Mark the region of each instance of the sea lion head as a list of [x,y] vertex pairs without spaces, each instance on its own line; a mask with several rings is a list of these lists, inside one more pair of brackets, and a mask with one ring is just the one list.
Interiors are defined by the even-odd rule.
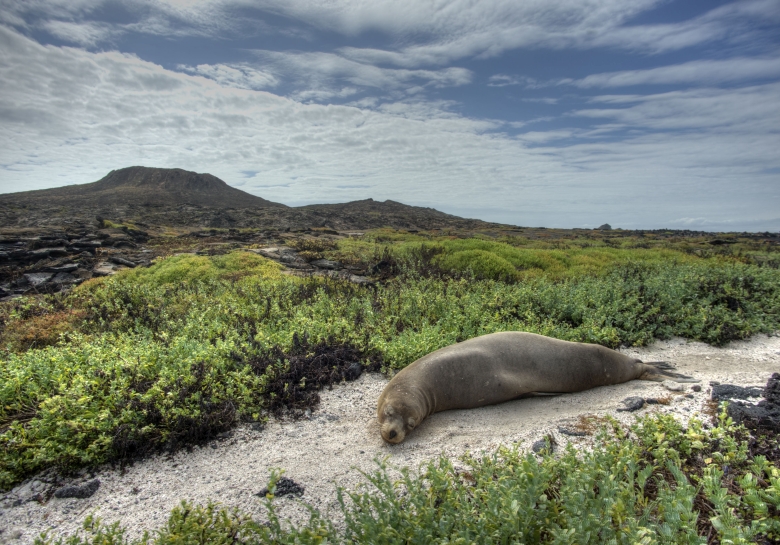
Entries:
[[379,408],[378,413],[378,417],[382,438],[387,442],[395,444],[402,442],[408,433],[412,431],[419,422],[420,418],[414,415],[413,409],[404,402],[388,402]]

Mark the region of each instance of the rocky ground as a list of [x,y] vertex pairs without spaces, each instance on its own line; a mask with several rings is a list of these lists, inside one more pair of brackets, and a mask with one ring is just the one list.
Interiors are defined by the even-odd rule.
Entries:
[[325,275],[342,278],[358,283],[370,282],[365,275],[372,272],[361,267],[318,258],[315,252],[301,252],[287,245],[302,241],[313,240],[326,245],[346,237],[363,235],[359,232],[338,232],[330,229],[318,230],[306,229],[296,232],[272,230],[240,231],[236,229],[223,230],[211,229],[186,231],[179,235],[155,236],[136,228],[92,228],[84,226],[74,229],[0,229],[0,302],[26,294],[62,292],[94,277],[110,275],[125,269],[150,265],[155,258],[176,253],[192,253],[202,255],[214,255],[241,248],[261,254],[282,264],[294,275]]
[[[47,210],[36,210],[23,219],[9,220],[0,204],[0,301],[26,294],[66,291],[92,277],[109,275],[124,269],[150,265],[155,258],[180,253],[215,255],[238,249],[254,251],[282,263],[292,274],[336,276],[359,283],[369,282],[367,278],[384,273],[364,264],[341,263],[322,259],[312,248],[333,246],[339,239],[363,236],[365,229],[347,228],[351,225],[380,226],[386,224],[410,233],[421,232],[415,228],[402,228],[398,225],[429,225],[427,234],[465,237],[476,235],[493,238],[516,236],[555,244],[556,240],[590,236],[609,242],[612,237],[623,238],[629,236],[663,238],[706,236],[708,246],[731,244],[736,238],[718,238],[718,234],[683,231],[668,232],[575,230],[532,228],[516,228],[457,218],[428,209],[420,209],[425,221],[414,222],[414,208],[396,203],[376,203],[383,207],[398,211],[398,217],[381,212],[371,217],[371,206],[352,208],[346,205],[317,205],[342,220],[313,221],[311,217],[296,227],[258,228],[187,227],[154,223],[154,215],[130,222],[120,211],[115,211],[122,220],[118,223],[90,213],[81,219],[77,213],[65,220],[60,212],[48,214]],[[206,217],[215,214],[238,214],[285,213],[291,209],[216,210],[187,205],[176,209],[192,208],[196,216],[179,218],[196,226]],[[741,242],[753,242],[763,247],[776,247],[780,242],[780,234],[764,233],[742,233],[738,237]],[[160,220],[175,219],[174,209],[162,207]],[[336,229],[321,224],[342,225]]]
[[[676,339],[624,352],[647,361],[672,361],[681,372],[701,380],[699,385],[637,381],[554,397],[525,399],[473,410],[449,411],[431,416],[401,445],[388,445],[381,440],[375,416],[376,401],[388,379],[380,374],[364,373],[359,379],[322,392],[320,408],[296,421],[273,419],[264,427],[242,427],[192,451],[150,457],[123,469],[108,466],[64,480],[50,471],[37,475],[0,497],[0,543],[29,543],[44,530],[56,536],[77,532],[85,516],[95,513],[108,522],[121,521],[134,537],[163,525],[170,510],[182,500],[204,504],[211,499],[262,518],[266,515],[259,495],[264,492],[272,467],[286,470],[282,487],[288,495],[275,499],[282,517],[301,522],[309,516],[301,501],[337,517],[336,485],[351,489],[366,482],[360,472],[374,471],[378,461],[387,458],[389,465],[415,468],[443,454],[454,459],[465,453],[491,452],[500,445],[515,445],[524,450],[538,448],[543,437],[553,438],[556,450],[570,443],[581,449],[593,444],[593,430],[607,414],[629,424],[638,415],[662,411],[686,420],[694,415],[708,420],[713,410],[712,397],[740,396],[757,402],[771,374],[780,370],[780,337],[760,336],[722,348]],[[723,389],[724,383],[755,389],[744,391]],[[768,410],[779,410],[766,405],[779,394],[776,387],[763,405]]]
[[430,208],[409,206],[392,201],[374,201],[370,199],[335,205],[313,205],[302,207],[281,207],[221,208],[187,203],[176,205],[142,204],[124,204],[112,206],[87,205],[65,208],[37,202],[4,202],[0,197],[0,228],[54,228],[87,226],[93,223],[96,217],[110,218],[111,220],[151,226],[167,226],[191,229],[216,228],[224,229],[235,228],[268,229],[281,231],[314,228],[328,228],[338,230],[366,229],[388,227],[398,229],[424,230],[449,228],[456,229],[475,229],[508,227],[472,219],[466,219],[446,214]]

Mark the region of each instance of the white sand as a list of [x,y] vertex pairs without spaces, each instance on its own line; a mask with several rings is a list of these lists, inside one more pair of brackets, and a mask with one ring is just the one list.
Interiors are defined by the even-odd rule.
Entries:
[[[256,494],[267,484],[271,468],[284,468],[285,475],[306,488],[302,500],[325,513],[338,511],[335,492],[337,485],[351,489],[364,480],[358,470],[369,472],[377,468],[374,459],[388,457],[390,465],[415,467],[442,454],[455,458],[465,452],[492,452],[498,445],[518,443],[523,449],[550,432],[562,447],[566,442],[587,443],[589,438],[571,438],[557,432],[558,425],[571,425],[581,414],[611,415],[626,423],[649,411],[673,412],[684,419],[696,414],[710,398],[710,381],[763,387],[772,372],[780,372],[780,337],[759,336],[747,342],[737,342],[720,349],[680,339],[655,343],[647,348],[624,351],[647,361],[671,361],[679,371],[701,380],[702,392],[671,393],[658,383],[639,381],[554,397],[526,399],[478,409],[440,413],[429,418],[401,445],[389,446],[380,439],[375,417],[375,403],[388,379],[377,374],[364,374],[359,380],[322,392],[322,403],[309,419],[296,422],[271,421],[261,432],[243,426],[230,437],[174,456],[156,456],[139,462],[123,471],[104,467],[95,473],[102,483],[98,491],[88,499],[52,499],[43,505],[29,499],[40,485],[32,478],[0,498],[0,543],[29,543],[44,530],[51,535],[65,535],[78,531],[86,515],[94,513],[107,522],[119,521],[130,530],[130,537],[138,537],[144,529],[153,530],[164,524],[171,509],[183,499],[201,505],[213,500],[262,518],[265,510]],[[671,404],[646,406],[636,413],[615,412],[625,397],[638,396],[647,397],[674,396]],[[309,518],[297,499],[277,498],[280,516],[297,522]],[[91,478],[86,474],[74,480],[75,484]]]

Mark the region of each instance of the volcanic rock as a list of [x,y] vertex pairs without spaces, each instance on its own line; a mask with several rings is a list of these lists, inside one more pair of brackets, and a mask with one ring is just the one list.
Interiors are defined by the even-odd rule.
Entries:
[[[294,496],[299,497],[303,495],[305,490],[304,487],[287,477],[282,477],[277,480],[275,488],[275,497]],[[257,496],[264,497],[271,491],[266,487],[256,494]]]
[[725,384],[719,384],[712,387],[711,399],[714,401],[720,401],[732,399],[737,399],[746,400],[752,397],[760,397],[763,392],[760,388],[750,387],[743,387],[735,385]]
[[49,281],[52,277],[54,273],[30,273],[22,275],[26,281],[26,284],[34,288]]
[[645,404],[644,398],[636,396],[625,398],[622,402],[624,406],[623,408],[618,408],[617,411],[630,412],[640,410]]
[[81,485],[77,485],[65,486],[54,492],[54,496],[58,498],[77,498],[82,499],[91,497],[98,489],[100,485],[100,479],[94,479]]
[[[764,398],[756,404],[742,401],[731,401],[727,408],[728,415],[737,423],[743,423],[746,427],[760,431],[767,431],[773,434],[780,434],[780,373],[774,373],[769,379],[765,388],[761,394]],[[760,390],[756,388],[749,389],[743,388],[747,392],[738,392],[739,387],[731,385],[720,385],[733,388],[739,394],[744,394],[745,398],[752,397],[755,390]],[[713,400],[716,394],[714,386],[713,391]],[[731,395],[731,399],[738,396]],[[717,399],[724,399],[722,396]]]
[[314,261],[310,262],[310,264],[318,268],[333,270],[337,270],[343,268],[340,262],[323,259],[319,259]]

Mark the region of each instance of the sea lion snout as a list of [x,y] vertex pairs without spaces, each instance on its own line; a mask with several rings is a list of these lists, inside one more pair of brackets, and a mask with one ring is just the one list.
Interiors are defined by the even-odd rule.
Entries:
[[382,437],[386,442],[396,444],[402,442],[405,437],[405,430],[395,422],[386,422],[381,427],[381,433]]
[[380,418],[380,431],[383,439],[387,442],[395,444],[403,441],[406,435],[406,431],[403,418],[396,414],[388,415],[385,413],[384,418]]
[[402,442],[406,436],[416,425],[416,419],[412,417],[405,418],[400,411],[396,411],[392,405],[388,405],[379,413],[380,432],[384,440],[389,443],[396,444]]

